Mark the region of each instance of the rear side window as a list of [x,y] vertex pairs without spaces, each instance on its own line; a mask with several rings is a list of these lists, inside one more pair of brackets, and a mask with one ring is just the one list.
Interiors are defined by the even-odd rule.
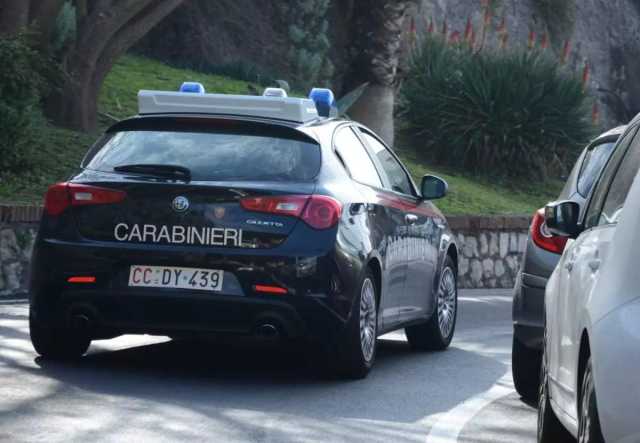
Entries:
[[351,128],[346,127],[338,130],[334,138],[334,147],[340,157],[344,162],[352,178],[361,183],[378,188],[382,188],[381,180],[375,167],[364,147]]
[[115,166],[138,164],[153,164],[182,166],[188,168],[194,181],[308,181],[314,178],[319,171],[321,158],[319,145],[307,140],[255,133],[246,134],[236,131],[205,131],[126,130],[109,134],[91,150],[83,162],[83,166],[88,169],[113,173]]
[[384,145],[375,138],[366,132],[360,131],[372,150],[373,150],[389,180],[392,191],[414,196],[413,187],[409,178],[405,171],[398,161]]
[[582,165],[581,171],[578,180],[577,188],[579,193],[586,198],[589,194],[595,181],[599,175],[610,156],[616,142],[607,142],[595,146],[586,152]]

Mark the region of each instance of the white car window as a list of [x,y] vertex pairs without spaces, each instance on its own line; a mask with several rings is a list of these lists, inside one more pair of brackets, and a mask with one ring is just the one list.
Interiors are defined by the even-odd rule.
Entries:
[[598,180],[591,196],[584,220],[584,225],[586,229],[591,228],[600,224],[603,205],[611,183],[617,171],[621,161],[638,130],[637,126],[629,128],[625,135],[619,140],[617,146],[606,165]]
[[596,179],[609,158],[616,142],[606,142],[595,146],[588,150],[584,159],[578,180],[577,187],[578,192],[584,197],[587,198],[591,190]]
[[612,182],[603,206],[598,225],[617,223],[621,213],[628,193],[640,167],[640,139],[636,136],[633,141],[630,148],[622,162]]

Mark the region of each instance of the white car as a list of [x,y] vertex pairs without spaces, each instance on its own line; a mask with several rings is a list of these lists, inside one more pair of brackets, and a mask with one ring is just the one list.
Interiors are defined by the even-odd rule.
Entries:
[[580,221],[580,207],[576,202],[565,201],[553,203],[546,207],[545,216],[548,228],[555,234],[571,238],[547,285],[545,299],[546,320],[538,417],[538,442],[556,442],[568,441],[591,442],[630,443],[640,442],[640,181],[637,177],[640,164],[640,115],[627,128],[586,203],[586,211]]

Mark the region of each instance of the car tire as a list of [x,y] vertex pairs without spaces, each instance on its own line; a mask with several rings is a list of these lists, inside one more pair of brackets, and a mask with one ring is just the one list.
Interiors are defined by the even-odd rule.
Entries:
[[579,421],[578,442],[583,443],[604,443],[604,438],[602,434],[599,418],[594,384],[591,358],[589,358],[584,372],[580,395],[580,412]]
[[361,379],[366,377],[374,364],[376,353],[379,290],[376,285],[373,273],[368,269],[361,281],[351,316],[346,326],[339,357],[340,365],[337,369],[340,374],[353,379]]
[[48,326],[38,321],[30,309],[29,318],[30,336],[32,344],[36,352],[44,358],[51,359],[66,360],[79,358],[84,355],[90,346],[91,340],[89,336],[81,330]]
[[562,424],[557,417],[551,406],[548,388],[548,373],[546,367],[546,357],[543,352],[540,375],[540,386],[538,398],[538,410],[537,443],[575,443],[575,440]]
[[458,303],[457,296],[457,275],[455,266],[451,257],[447,256],[438,287],[435,312],[427,322],[405,328],[405,334],[412,349],[419,351],[440,351],[446,349],[451,343],[454,333],[456,324]]
[[542,352],[538,350],[530,348],[523,344],[518,338],[514,336],[512,347],[512,374],[516,392],[526,401],[533,402],[537,401],[540,385],[540,381]]

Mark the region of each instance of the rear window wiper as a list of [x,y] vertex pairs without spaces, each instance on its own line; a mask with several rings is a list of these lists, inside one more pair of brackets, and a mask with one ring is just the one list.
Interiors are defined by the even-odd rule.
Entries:
[[190,169],[178,165],[156,164],[130,164],[126,165],[120,165],[113,168],[115,172],[125,172],[146,175],[157,177],[177,179],[188,182],[191,180],[191,173]]

